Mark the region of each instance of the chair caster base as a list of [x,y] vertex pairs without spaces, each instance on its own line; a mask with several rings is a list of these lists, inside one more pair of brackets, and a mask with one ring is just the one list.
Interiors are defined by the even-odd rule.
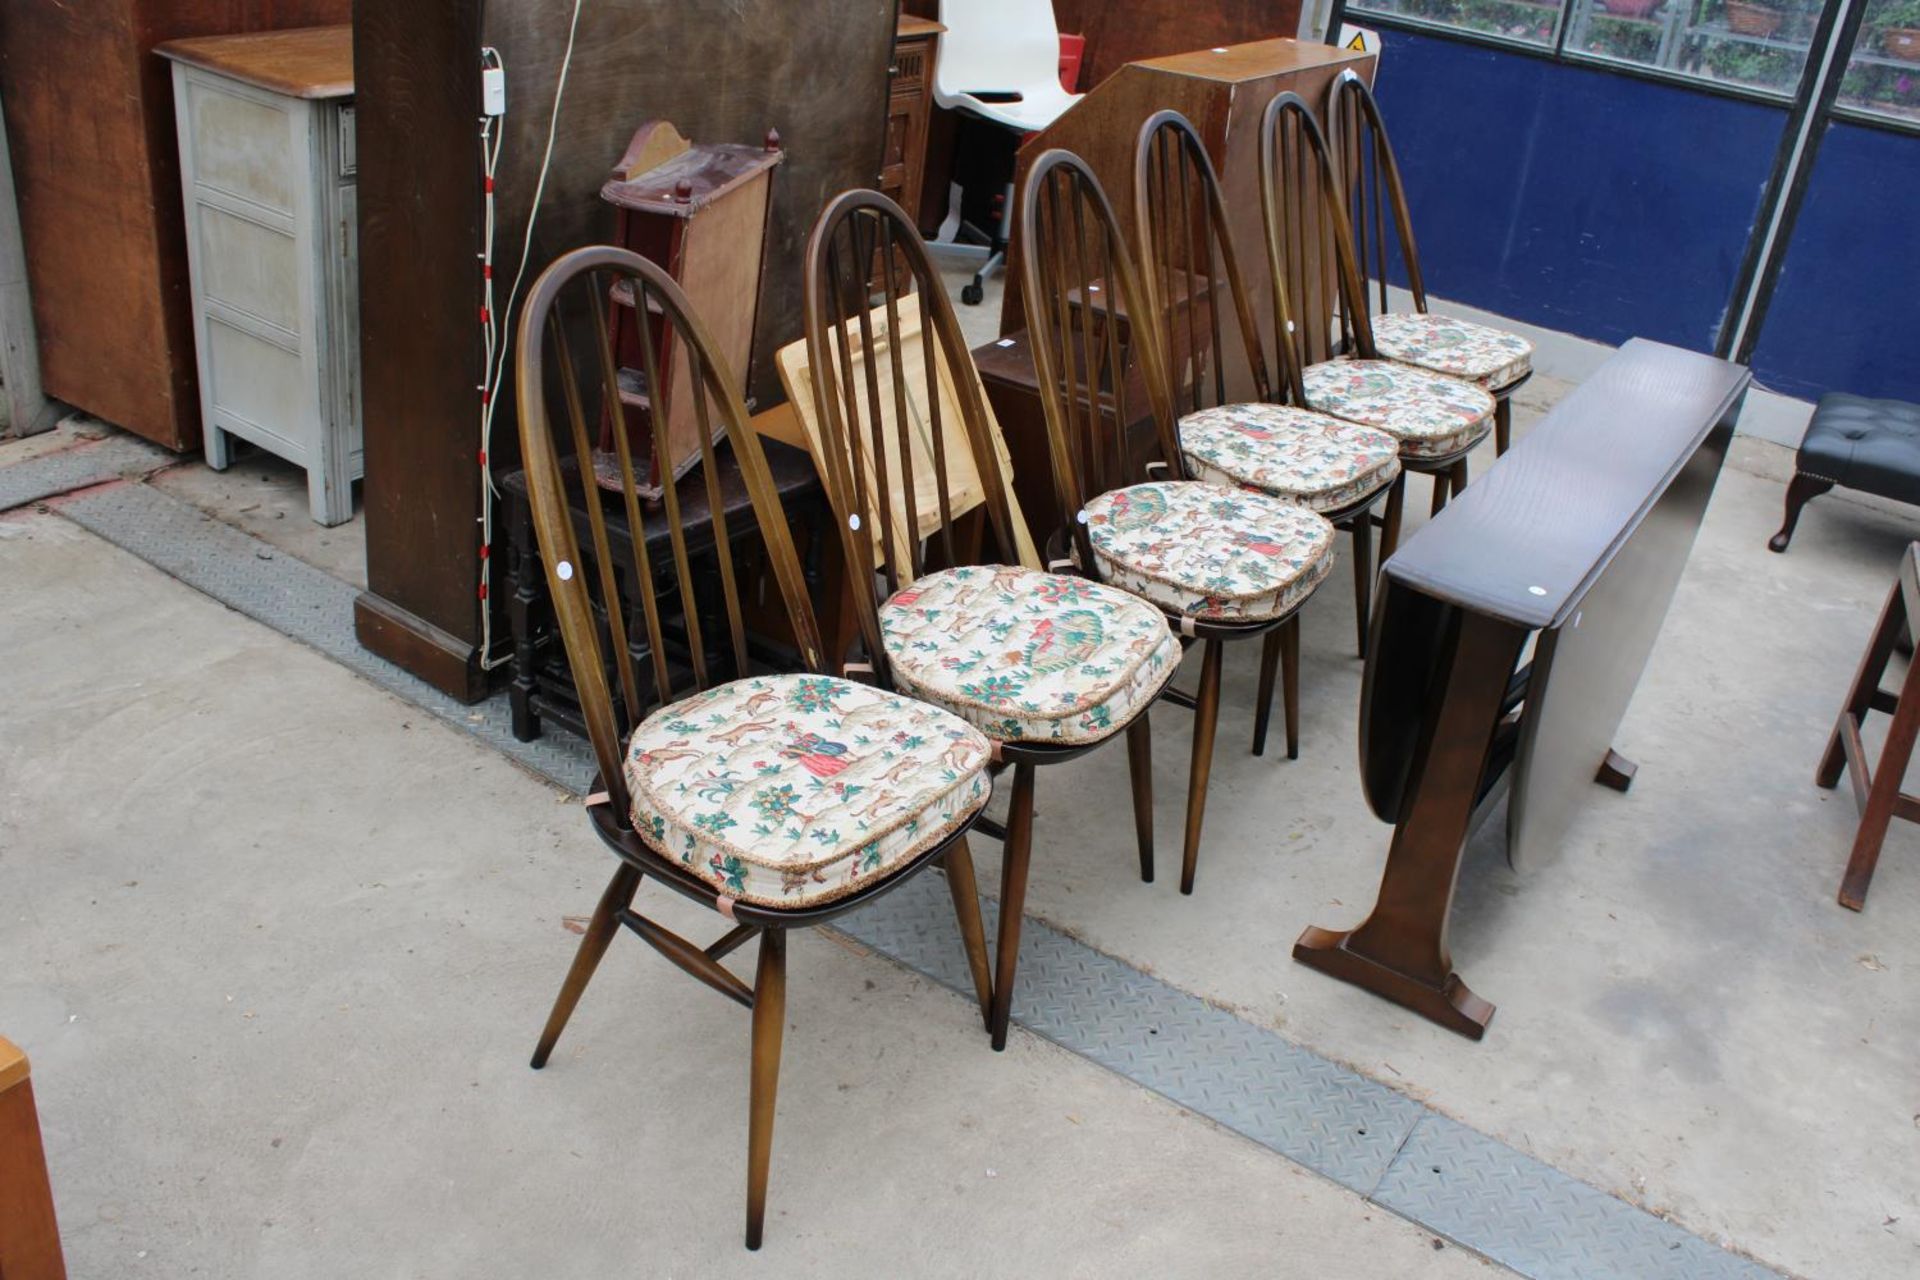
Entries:
[[976,281],[963,286],[961,293],[961,300],[963,304],[971,306],[980,305],[984,299],[984,287],[980,282]]

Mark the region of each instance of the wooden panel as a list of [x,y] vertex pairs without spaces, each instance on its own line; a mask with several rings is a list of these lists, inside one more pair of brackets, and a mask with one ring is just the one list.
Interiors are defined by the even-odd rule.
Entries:
[[476,388],[483,374],[478,330],[480,190],[473,112],[479,99],[480,0],[414,5],[358,0],[355,16],[355,44],[363,417],[366,477],[363,491],[369,588],[356,607],[356,630],[362,644],[457,697],[478,697],[482,685],[473,658],[479,637],[478,530],[480,487]]
[[62,1280],[65,1274],[27,1058],[10,1042],[0,1037],[0,1274],[11,1280]]
[[259,88],[297,98],[320,99],[350,96],[353,86],[350,25],[341,25],[285,31],[199,38],[168,42],[167,55],[178,61],[235,79]]
[[1301,0],[1207,0],[1202,4],[1185,0],[1053,0],[1060,31],[1083,34],[1087,41],[1081,83],[1084,88],[1096,85],[1127,63],[1187,50],[1236,45],[1264,39],[1295,35],[1299,26]]
[[197,444],[199,431],[188,280],[169,66],[150,52],[161,41],[180,37],[337,23],[347,19],[351,0],[90,0],[84,4],[50,4],[43,0],[0,0],[0,92],[5,98],[46,392],[170,447],[184,449]]
[[[1029,137],[1019,150],[1016,182],[1021,185],[1035,158],[1057,146],[1082,156],[1114,204],[1123,234],[1133,241],[1132,182],[1138,130],[1148,117],[1162,109],[1180,110],[1194,123],[1220,175],[1256,315],[1270,314],[1265,270],[1256,269],[1262,260],[1258,184],[1258,120],[1272,98],[1285,91],[1297,92],[1318,110],[1336,73],[1349,67],[1370,80],[1375,66],[1373,56],[1282,38],[1128,64],[1082,99],[1049,128]],[[1007,335],[1025,327],[1020,270],[1021,248],[1017,233],[1010,250],[1000,332]]]

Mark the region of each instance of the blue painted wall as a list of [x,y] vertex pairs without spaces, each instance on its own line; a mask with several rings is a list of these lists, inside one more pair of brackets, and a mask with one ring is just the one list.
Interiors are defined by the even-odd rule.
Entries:
[[1761,385],[1801,398],[1813,399],[1830,389],[1920,402],[1920,139],[1836,121],[1825,135],[1752,363]]
[[1641,335],[1704,351],[1714,345],[1785,122],[1786,110],[1446,39],[1387,30],[1378,94],[1407,188],[1429,292],[1539,325],[1614,344]]

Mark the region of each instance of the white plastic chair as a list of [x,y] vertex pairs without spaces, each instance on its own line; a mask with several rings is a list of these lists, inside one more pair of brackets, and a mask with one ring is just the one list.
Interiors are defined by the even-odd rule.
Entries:
[[[940,0],[940,20],[947,30],[940,36],[933,95],[939,106],[964,111],[1021,135],[1043,130],[1083,96],[1065,91],[1059,81],[1059,33],[1050,0]],[[971,283],[961,289],[962,302],[975,306],[983,299],[985,280],[1003,268],[1012,219],[1013,185],[1009,175],[995,227],[992,232],[960,222],[958,192],[936,248],[979,256],[981,264]],[[960,244],[956,237],[963,233],[984,244]]]
[[964,110],[1023,134],[1045,128],[1082,96],[1064,91],[1059,80],[1059,33],[1050,0],[941,0],[940,21],[947,28],[940,38],[934,85],[935,101],[942,107]]

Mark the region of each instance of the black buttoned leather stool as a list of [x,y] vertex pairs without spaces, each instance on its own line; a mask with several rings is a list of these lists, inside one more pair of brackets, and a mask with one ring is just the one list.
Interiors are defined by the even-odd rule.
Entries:
[[1920,504],[1920,405],[1897,400],[1868,398],[1842,393],[1829,393],[1819,401],[1797,454],[1796,473],[1787,491],[1783,525],[1767,544],[1772,551],[1785,552],[1803,505],[1837,485],[1908,503]]

